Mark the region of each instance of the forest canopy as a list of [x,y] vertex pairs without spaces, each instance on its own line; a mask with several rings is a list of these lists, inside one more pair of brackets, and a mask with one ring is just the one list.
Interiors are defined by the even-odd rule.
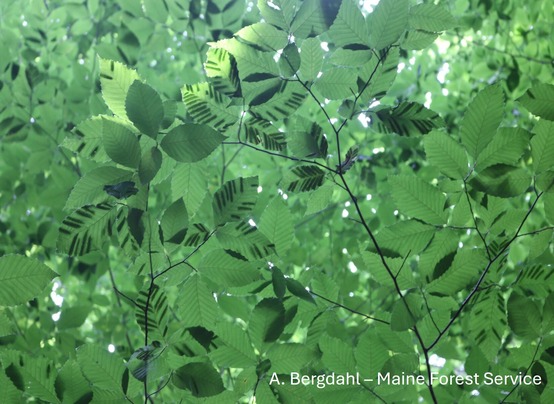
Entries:
[[554,40],[554,6],[548,2],[512,0],[257,0],[25,0],[0,4],[0,402],[97,403],[441,403],[554,402]]

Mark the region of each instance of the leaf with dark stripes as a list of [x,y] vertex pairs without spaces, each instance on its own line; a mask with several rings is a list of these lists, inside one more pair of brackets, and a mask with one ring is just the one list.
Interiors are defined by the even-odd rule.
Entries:
[[371,114],[373,120],[372,125],[376,131],[386,133],[395,133],[402,136],[410,136],[426,134],[432,130],[443,126],[444,122],[438,114],[426,108],[421,104],[409,102],[405,102],[393,108],[383,108]]
[[240,220],[253,209],[257,199],[258,177],[253,177],[243,178],[241,177],[236,179],[228,181],[222,185],[222,187],[215,192],[212,205],[214,214],[215,222],[218,226],[227,222]]
[[148,328],[149,338],[156,339],[164,339],[167,334],[168,328],[168,323],[169,307],[165,293],[156,285],[152,285],[152,287],[148,286],[140,291],[139,295],[136,301],[135,315],[138,324],[145,333]]
[[250,260],[262,259],[267,257],[275,252],[275,246],[256,227],[251,225],[247,222],[239,222],[237,223],[228,223],[223,227],[217,231],[216,236],[223,248],[234,251]]
[[59,229],[57,244],[58,250],[71,256],[81,256],[101,248],[103,243],[113,234],[113,228],[116,212],[113,204],[109,203],[100,203],[102,204],[85,206],[74,211],[64,219]]
[[325,172],[318,167],[311,165],[303,165],[292,168],[290,172],[285,177],[283,180],[286,190],[292,192],[298,191],[299,192],[303,192],[313,190],[319,188],[324,182],[325,176]]
[[507,323],[504,297],[502,291],[497,288],[491,288],[480,293],[478,300],[471,310],[469,325],[469,334],[481,349],[486,358],[490,361],[494,360],[501,346],[503,334],[505,333],[507,327]]

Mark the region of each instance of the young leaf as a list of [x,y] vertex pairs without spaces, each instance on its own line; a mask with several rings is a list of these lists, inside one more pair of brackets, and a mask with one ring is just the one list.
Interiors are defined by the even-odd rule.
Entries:
[[192,124],[183,124],[172,129],[162,140],[160,145],[165,152],[171,157],[180,162],[190,163],[199,161],[210,155],[221,143],[225,138],[223,135],[206,125]]
[[[103,192],[106,185],[117,184],[124,182],[128,182],[132,178],[133,172],[110,166],[96,168],[83,175],[75,185],[72,190],[68,198],[64,210],[71,210],[87,205],[100,203],[105,201],[110,197]],[[108,192],[108,194],[117,197],[125,196],[121,194],[118,189],[113,189],[112,185],[113,192],[117,191],[118,195]]]
[[268,205],[262,214],[259,229],[275,246],[276,252],[280,257],[284,257],[291,245],[294,238],[294,229],[292,220],[292,216],[288,207],[280,197],[275,197]]
[[531,152],[533,159],[533,165],[535,173],[541,173],[554,168],[554,122],[543,120],[538,121],[533,130],[534,134],[533,138],[531,140]]
[[315,80],[323,66],[323,50],[321,47],[321,42],[316,38],[308,38],[302,42],[300,55],[301,61],[299,74],[302,80],[309,81]]
[[154,178],[160,169],[162,162],[162,154],[160,150],[156,147],[151,147],[145,151],[141,158],[138,172],[141,184],[145,185],[154,179]]
[[181,289],[179,300],[179,312],[181,316],[181,324],[186,327],[197,326],[207,327],[209,329],[213,327],[219,316],[219,309],[213,297],[211,292],[203,281],[196,275],[192,275]]
[[119,62],[100,58],[100,80],[102,88],[102,94],[106,104],[114,114],[124,119],[128,119],[125,105],[128,89],[135,80],[139,80],[139,77],[135,70],[129,68]]
[[423,138],[423,141],[427,157],[430,163],[436,166],[443,173],[449,177],[455,179],[460,179],[464,178],[468,171],[468,163],[466,153],[462,146],[450,136],[442,132],[437,131],[433,131]]
[[31,258],[17,255],[6,255],[0,258],[0,305],[5,306],[13,306],[24,303],[40,295],[45,288],[57,274],[44,264]]
[[355,69],[335,67],[323,72],[320,78],[315,82],[315,87],[323,97],[333,100],[338,99],[343,99],[355,95],[357,87],[357,75]]
[[318,167],[309,165],[293,167],[292,169],[283,180],[286,185],[286,190],[292,192],[296,191],[303,192],[313,190],[318,188],[323,184],[325,176],[325,172]]
[[392,195],[402,213],[406,214],[430,224],[445,224],[447,220],[447,216],[444,209],[446,201],[445,196],[436,188],[415,176],[400,175],[388,178],[392,188]]
[[257,189],[259,184],[258,177],[254,177],[244,178],[240,178],[228,181],[222,185],[222,187],[215,192],[212,205],[214,214],[215,222],[218,225],[231,221],[236,221],[240,220],[254,208],[258,195]]
[[125,102],[125,106],[127,115],[137,129],[155,140],[157,137],[164,114],[163,104],[159,94],[151,87],[136,79],[129,87]]
[[502,119],[504,107],[504,97],[500,85],[492,85],[477,94],[471,103],[462,120],[461,125],[461,138],[470,156],[476,159],[493,138]]
[[59,229],[57,244],[58,250],[71,256],[81,256],[93,251],[100,249],[102,245],[112,233],[116,212],[113,205],[109,203],[101,203],[101,204],[82,207],[73,212],[64,219]]
[[266,342],[274,342],[279,338],[284,329],[285,323],[285,310],[283,304],[278,299],[272,298],[266,298],[259,302],[254,308],[250,318],[248,331],[253,344],[258,350],[262,350]]
[[197,123],[208,125],[215,129],[223,132],[238,121],[238,108],[230,105],[232,100],[224,94],[218,91],[209,83],[200,83],[192,85],[185,85],[181,90],[184,103],[189,113]]
[[491,288],[480,292],[478,300],[471,310],[469,325],[469,334],[479,347],[485,356],[489,361],[493,361],[496,356],[501,346],[503,336],[507,327],[507,323],[504,297],[502,292],[496,288]]
[[370,47],[376,50],[380,50],[394,43],[406,28],[408,20],[408,0],[381,0],[374,10],[370,17],[369,24],[370,30],[369,43]]
[[340,166],[337,166],[337,171],[342,174],[346,173],[353,166],[356,161],[358,157],[358,146],[355,145],[350,148],[349,149],[346,154],[344,161],[342,161]]
[[554,120],[554,85],[545,83],[539,83],[530,89],[522,96],[517,100],[532,113],[540,117],[551,121]]
[[176,370],[172,376],[172,383],[179,389],[189,390],[194,397],[208,397],[215,396],[225,390],[220,374],[210,363],[194,362],[185,365]]
[[430,3],[424,3],[410,7],[408,23],[411,28],[431,32],[440,32],[455,27],[456,21],[447,9],[441,6]]
[[298,297],[306,301],[315,305],[315,301],[312,295],[303,287],[301,283],[291,278],[285,278],[286,285],[289,292]]
[[356,4],[351,0],[344,0],[341,4],[339,11],[333,23],[328,32],[333,40],[334,44],[338,47],[355,44],[369,45],[368,41],[369,36],[365,19],[362,13]]
[[137,136],[130,131],[127,127],[116,121],[103,117],[102,133],[104,149],[110,158],[115,162],[131,168],[137,168],[140,160],[140,145]]

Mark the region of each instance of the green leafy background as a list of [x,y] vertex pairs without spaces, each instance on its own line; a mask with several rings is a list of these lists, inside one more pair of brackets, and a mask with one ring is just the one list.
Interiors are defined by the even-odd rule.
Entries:
[[[52,1],[0,1],[0,403],[40,402],[67,403],[165,402],[270,403],[554,402],[554,354],[554,164],[553,7],[547,2],[464,0],[421,1],[281,0],[249,2],[241,0],[122,0]],[[429,384],[429,375],[486,374],[540,376],[541,384]],[[360,385],[318,387],[288,384],[291,371],[310,376],[360,373]],[[377,374],[422,375],[428,383],[397,386],[376,383]]]

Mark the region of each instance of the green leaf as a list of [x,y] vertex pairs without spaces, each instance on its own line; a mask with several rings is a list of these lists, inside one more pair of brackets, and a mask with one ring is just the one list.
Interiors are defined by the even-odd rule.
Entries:
[[357,44],[368,45],[369,36],[364,16],[356,4],[351,0],[344,0],[341,4],[339,11],[333,23],[328,32],[336,46],[341,47],[347,45]]
[[285,278],[282,272],[277,267],[273,267],[272,270],[272,284],[275,295],[277,298],[281,299],[285,296],[287,288],[286,287],[286,283]]
[[100,249],[102,245],[112,233],[116,210],[112,204],[108,203],[100,203],[102,204],[85,206],[74,211],[63,220],[59,230],[57,245],[58,250],[71,256],[81,256],[93,251]]
[[395,79],[397,75],[399,59],[399,50],[396,46],[386,51],[380,51],[379,58],[375,57],[371,58],[369,62],[364,65],[360,71],[358,83],[358,91],[361,93],[359,97],[359,102],[365,104],[378,100],[385,96]]
[[299,109],[303,103],[307,95],[302,86],[298,82],[284,81],[272,90],[269,98],[262,102],[251,104],[250,113],[256,117],[270,121],[278,121],[291,115]]
[[328,183],[318,188],[310,194],[307,202],[307,206],[306,210],[305,215],[310,215],[321,211],[327,208],[332,197],[334,188],[332,184]]
[[279,65],[281,72],[282,76],[289,77],[294,76],[300,67],[301,61],[299,50],[295,43],[289,43],[283,50],[280,56],[279,61]]
[[285,374],[298,371],[298,369],[302,369],[309,363],[316,358],[314,351],[303,344],[297,343],[286,343],[284,344],[276,344],[271,347],[266,354],[271,363],[271,372],[275,372],[281,374]]
[[221,186],[214,194],[212,206],[216,225],[223,224],[232,221],[237,221],[242,219],[251,212],[254,207],[258,197],[257,191],[259,184],[258,177],[253,177],[243,178],[242,177],[228,181]]
[[418,29],[430,32],[440,32],[452,28],[456,25],[456,21],[447,9],[441,6],[430,3],[425,3],[423,4],[419,4],[410,8],[408,22],[410,27],[414,29]]
[[230,96],[235,95],[240,88],[240,84],[238,76],[238,72],[235,59],[231,54],[223,49],[215,48],[210,48],[207,52],[204,67],[206,71],[206,74],[215,91]]
[[0,258],[0,305],[7,306],[13,306],[24,303],[40,295],[45,288],[57,274],[44,264],[31,258],[17,255],[6,255]]
[[22,392],[16,388],[12,381],[6,375],[3,368],[0,368],[0,402],[7,404],[18,404],[22,402]]
[[141,184],[145,185],[154,179],[160,168],[162,164],[162,154],[160,150],[156,147],[151,147],[145,151],[140,160],[139,169],[138,171]]
[[294,236],[294,229],[292,221],[292,216],[289,209],[281,197],[276,197],[266,207],[261,217],[259,229],[275,246],[276,251],[279,256],[284,257],[293,242]]
[[374,117],[372,124],[378,132],[389,133],[395,133],[402,136],[411,136],[425,134],[436,128],[442,127],[445,124],[438,114],[426,108],[421,104],[404,102],[393,108],[383,108],[375,112],[370,113],[370,117]]
[[165,372],[165,359],[162,355],[166,347],[163,347],[159,341],[154,341],[150,344],[139,348],[135,350],[125,365],[136,379],[143,382],[149,378],[152,379],[156,379],[161,376],[160,374]]
[[67,329],[81,327],[90,313],[92,308],[90,304],[84,303],[71,306],[64,304],[61,313],[61,315],[57,323],[58,330],[63,330]]
[[130,131],[126,126],[114,120],[103,117],[102,130],[104,148],[109,157],[116,163],[132,168],[137,168],[140,160],[140,145],[137,136]]
[[264,22],[259,22],[240,29],[234,36],[245,42],[268,51],[272,50],[275,51],[285,48],[288,43],[288,33],[274,26]]
[[223,341],[224,345],[219,347],[214,351],[209,354],[211,359],[220,366],[225,367],[231,367],[244,368],[255,365],[256,361],[256,355],[246,332],[239,325],[223,322],[219,322],[215,330],[218,337]]
[[[187,210],[182,198],[179,198],[166,209],[161,220],[161,226],[165,240],[177,243],[181,242],[189,223]],[[182,237],[179,235],[182,234]]]
[[382,250],[386,251],[388,256],[392,253],[396,256],[404,257],[410,254],[417,254],[425,248],[437,230],[432,226],[427,225],[415,220],[405,220],[382,229],[376,234],[376,238]]
[[315,87],[323,97],[333,100],[338,99],[343,99],[355,95],[357,87],[356,80],[357,82],[357,75],[355,69],[335,67],[323,72],[323,75],[315,82]]
[[527,169],[515,167],[509,165],[497,164],[482,171],[478,176],[474,178],[468,183],[473,187],[479,191],[486,192],[490,195],[501,197],[511,197],[523,194],[528,190],[532,182],[531,176]]
[[287,146],[285,134],[277,129],[275,126],[268,121],[256,118],[252,118],[243,123],[244,132],[246,136],[246,141],[256,144],[262,144],[263,147],[269,150],[280,151],[284,151]]
[[211,292],[199,276],[192,275],[180,290],[179,299],[179,312],[181,316],[181,324],[186,327],[199,326],[209,328],[213,327],[219,315],[219,309],[213,297]]
[[214,284],[219,285],[224,288],[233,287],[238,287],[248,285],[262,278],[261,277],[260,271],[250,262],[235,258],[220,248],[209,252],[202,260],[198,266],[198,270],[201,275],[211,280]]
[[139,131],[156,140],[160,126],[164,116],[163,104],[159,94],[151,87],[136,79],[129,87],[125,102],[125,106],[127,115],[134,125]]
[[534,340],[542,335],[541,325],[541,311],[535,302],[529,298],[515,292],[511,294],[507,304],[508,318],[508,323],[513,332],[518,336],[526,340]]
[[[314,37],[326,31],[332,23],[333,19],[337,12],[338,2],[323,2],[320,0],[305,0],[302,1],[291,26],[292,33],[298,38],[303,38]],[[294,4],[292,1],[290,4]]]
[[106,104],[114,114],[122,118],[127,119],[126,103],[127,93],[133,82],[140,79],[136,71],[125,66],[119,62],[100,58],[100,80],[102,88],[102,94]]
[[61,390],[61,394],[57,393],[63,403],[77,403],[82,399],[86,400],[92,398],[92,392],[89,385],[88,380],[84,377],[79,365],[75,359],[68,359],[58,372],[55,385],[58,392]]
[[436,232],[432,241],[422,254],[420,255],[419,266],[419,271],[421,275],[426,277],[432,275],[438,263],[448,255],[454,253],[458,247],[458,236],[455,231],[447,228],[445,228]]
[[369,24],[370,31],[369,36],[369,41],[370,47],[376,50],[380,50],[394,43],[400,36],[407,26],[408,20],[408,0],[381,0],[374,10],[370,17]]
[[[181,90],[182,96],[187,110],[197,123],[209,125],[210,127],[223,132],[238,121],[238,108],[231,105],[231,99],[224,94],[218,91],[209,83],[197,83],[199,84],[185,85]],[[215,49],[218,50],[225,52],[219,49]]]
[[487,260],[482,250],[476,249],[462,249],[456,254],[450,267],[442,274],[437,278],[428,284],[426,288],[428,292],[448,296],[452,295],[466,287],[486,266]]
[[285,278],[286,284],[288,291],[297,297],[315,305],[316,304],[314,299],[310,292],[299,282],[294,279],[290,278]]
[[352,373],[355,372],[356,364],[352,347],[348,344],[336,338],[331,337],[327,334],[323,334],[319,342],[319,347],[323,354],[322,356],[322,360],[326,367],[340,374]]
[[389,177],[392,195],[402,213],[432,224],[445,224],[447,220],[447,216],[445,209],[446,198],[438,189],[414,176],[403,175]]
[[171,180],[171,189],[173,201],[182,197],[185,203],[188,213],[191,217],[197,212],[207,192],[207,181],[204,175],[205,166],[203,162],[193,164],[179,164],[174,171]]
[[502,90],[499,85],[493,85],[487,87],[476,95],[470,104],[461,122],[461,138],[470,156],[476,159],[493,138],[502,119],[504,107],[504,98]]
[[525,92],[526,93],[517,100],[522,103],[524,107],[528,109],[531,113],[540,117],[551,121],[554,120],[554,85],[545,83],[540,83]]
[[425,313],[423,309],[423,298],[419,295],[412,293],[404,295],[404,298],[397,300],[394,305],[391,315],[390,323],[392,331],[406,331],[413,327],[424,315]]
[[424,31],[418,30],[409,30],[405,32],[400,41],[400,48],[407,50],[421,50],[426,48],[432,44],[436,40],[439,35],[438,33],[432,33]]
[[300,55],[301,61],[299,73],[302,80],[307,81],[312,81],[316,79],[323,66],[324,53],[321,47],[321,42],[316,38],[308,38],[302,42]]
[[554,168],[554,122],[543,120],[539,120],[533,130],[534,135],[531,140],[531,153],[533,160],[533,167],[536,174],[541,173]]
[[260,301],[254,308],[250,317],[248,330],[253,344],[260,351],[266,343],[276,341],[280,336],[284,329],[285,323],[285,310],[282,303],[278,299],[272,298],[267,298]]
[[103,140],[103,125],[105,116],[96,116],[80,123],[72,132],[72,136],[69,136],[64,139],[63,146],[74,152],[78,153],[80,157],[102,163],[111,160],[104,149]]
[[521,269],[515,282],[516,285],[526,293],[531,293],[535,294],[544,289],[547,293],[554,290],[554,268],[547,265],[527,265]]
[[190,391],[194,397],[208,397],[215,396],[225,390],[220,374],[210,363],[194,362],[181,367],[174,372],[172,378],[172,382],[177,388]]
[[285,186],[287,191],[293,192],[297,191],[302,192],[313,190],[319,188],[324,182],[325,176],[325,172],[318,167],[311,165],[303,165],[292,168],[283,180]]
[[501,346],[503,336],[505,332],[507,324],[505,309],[505,301],[502,291],[496,288],[491,288],[480,292],[477,303],[471,309],[469,325],[469,334],[479,347],[485,356],[489,361],[494,361]]
[[287,30],[289,29],[295,13],[294,3],[287,0],[277,0],[271,3],[276,6],[274,8],[264,0],[258,0],[257,5],[258,8],[265,21],[282,29]]
[[121,384],[125,368],[122,359],[97,345],[86,344],[79,347],[76,354],[78,362],[82,372],[93,388],[111,391],[117,393],[121,393],[120,398],[123,398],[123,394]]
[[100,203],[105,201],[110,197],[103,190],[104,185],[116,184],[130,180],[133,174],[132,172],[114,167],[107,166],[97,168],[90,171],[83,175],[75,185],[71,191],[64,208],[66,210],[75,209],[87,205]]
[[251,225],[247,222],[237,222],[235,223],[228,223],[217,231],[216,236],[219,241],[224,248],[232,250],[240,254],[249,260],[253,260],[265,258],[274,253],[274,244],[269,241],[256,227]]
[[166,295],[156,284],[152,287],[148,285],[140,291],[139,295],[135,302],[135,315],[137,323],[144,332],[148,331],[150,338],[163,339],[167,336],[168,328],[168,322],[169,308]]
[[32,397],[37,398],[49,403],[61,403],[56,394],[54,384],[56,371],[54,365],[50,359],[40,356],[33,356],[33,357],[22,354],[19,356],[18,367],[22,375],[25,382],[25,387],[26,393]]
[[167,154],[174,159],[181,162],[190,163],[199,161],[209,156],[221,143],[225,138],[223,135],[206,125],[194,124],[183,124],[172,129],[162,140],[160,145]]
[[438,168],[444,174],[453,179],[462,179],[467,175],[468,169],[468,163],[466,154],[464,149],[458,142],[448,135],[442,132],[437,131],[433,131],[423,138],[423,141],[427,157],[430,163]]
[[[523,129],[517,128],[499,128],[491,141],[479,155],[476,164],[476,169],[481,170],[496,164],[516,164],[528,147],[529,141],[529,133]],[[554,148],[552,148],[553,152],[554,159]]]

